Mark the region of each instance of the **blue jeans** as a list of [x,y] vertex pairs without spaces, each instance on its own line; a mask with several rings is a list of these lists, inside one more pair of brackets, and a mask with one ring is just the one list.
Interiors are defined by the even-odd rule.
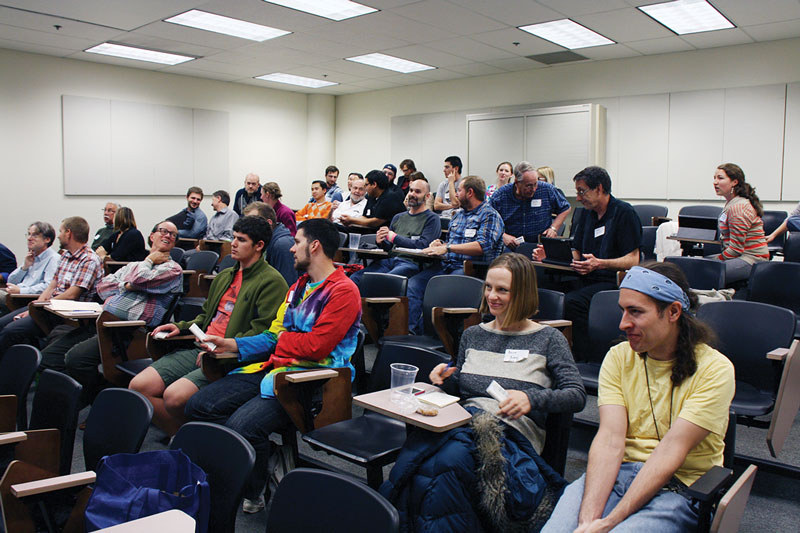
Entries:
[[787,218],[787,230],[794,232],[800,232],[800,216],[791,216]]
[[8,348],[14,345],[23,343],[36,344],[36,339],[45,335],[29,315],[18,320],[14,320],[15,316],[27,310],[27,308],[23,307],[8,314],[0,318],[0,360]]
[[[698,515],[685,497],[673,492],[661,490],[643,507],[613,528],[614,532],[680,533],[693,530],[697,523]],[[559,500],[550,518],[543,528],[542,533],[574,532],[578,525],[578,516],[584,490],[585,474],[568,486]],[[618,504],[645,463],[623,463],[601,517],[607,516]]]
[[416,263],[407,259],[396,257],[389,257],[389,258],[374,262],[365,268],[353,274],[350,278],[356,285],[360,287],[360,282],[365,272],[382,273],[388,273],[403,276],[409,278],[420,271],[420,266]]
[[257,499],[264,489],[268,476],[268,463],[271,446],[269,440],[270,433],[281,430],[292,423],[277,398],[261,398],[260,393],[260,384],[265,372],[251,374],[229,374],[205,387],[191,397],[186,406],[185,413],[190,420],[198,420],[222,424],[235,431],[251,443],[256,453],[256,461],[251,478],[244,491],[244,497],[253,500]]
[[439,263],[435,264],[421,271],[409,279],[408,288],[407,292],[409,301],[409,332],[414,335],[424,335],[423,319],[422,315],[424,294],[428,283],[431,278],[438,275],[450,274],[463,275],[464,271],[462,266],[450,265]]

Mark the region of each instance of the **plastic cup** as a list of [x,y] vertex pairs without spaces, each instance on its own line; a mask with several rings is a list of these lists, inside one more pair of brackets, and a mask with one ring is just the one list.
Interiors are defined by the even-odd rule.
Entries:
[[390,365],[391,373],[391,402],[398,404],[404,404],[413,403],[412,386],[415,381],[416,376],[418,372],[418,367],[409,364],[401,363],[393,363]]

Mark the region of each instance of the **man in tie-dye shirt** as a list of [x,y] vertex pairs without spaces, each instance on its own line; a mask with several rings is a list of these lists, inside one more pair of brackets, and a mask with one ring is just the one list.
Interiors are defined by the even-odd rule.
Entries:
[[208,341],[216,345],[216,353],[238,352],[240,362],[251,362],[199,391],[188,402],[186,412],[187,418],[225,424],[246,438],[256,449],[256,463],[249,485],[245,489],[244,512],[257,512],[266,504],[262,494],[266,484],[270,446],[269,434],[292,423],[275,396],[273,378],[275,373],[312,368],[350,368],[353,377],[354,369],[350,361],[356,347],[361,314],[360,295],[357,288],[332,261],[339,244],[339,232],[329,220],[314,219],[303,222],[299,227],[292,250],[297,270],[304,273],[290,289],[270,328],[262,334],[248,337],[228,338],[208,336]]

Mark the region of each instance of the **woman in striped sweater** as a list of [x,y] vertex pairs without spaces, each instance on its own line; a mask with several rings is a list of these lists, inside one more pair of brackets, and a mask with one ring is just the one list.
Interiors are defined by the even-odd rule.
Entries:
[[713,181],[716,194],[725,198],[726,203],[718,222],[723,248],[722,253],[714,258],[724,261],[726,266],[726,280],[727,284],[748,279],[753,263],[770,260],[762,220],[763,210],[762,205],[752,186],[745,182],[745,174],[737,164],[727,163],[716,168]]

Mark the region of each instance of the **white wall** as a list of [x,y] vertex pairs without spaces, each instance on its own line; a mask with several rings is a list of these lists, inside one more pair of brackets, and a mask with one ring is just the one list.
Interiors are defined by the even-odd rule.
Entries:
[[[259,174],[262,180],[280,182],[287,204],[299,206],[307,200],[309,176],[321,174],[322,169],[306,170],[309,124],[307,95],[302,94],[196,78],[4,50],[0,50],[0,177],[4,199],[0,213],[0,240],[17,254],[18,259],[24,256],[26,224],[41,219],[56,225],[66,216],[81,215],[88,219],[93,233],[102,222],[103,199],[96,197],[65,196],[63,184],[61,118],[61,94],[67,94],[217,110],[229,112],[230,150],[227,175],[220,175],[206,195],[217,189],[225,189],[233,196],[249,171]],[[139,228],[149,230],[155,222],[185,207],[185,198],[173,196],[147,197],[126,196],[112,199],[133,208]],[[332,128],[333,112],[314,111],[313,123],[318,131]],[[333,136],[316,134],[315,150],[333,154]],[[207,195],[202,207],[208,216],[213,215]],[[333,103],[320,102],[323,109]]]
[[[557,66],[528,71],[419,85],[337,97],[336,132],[336,160],[347,171],[358,169],[379,168],[391,157],[392,117],[434,113],[458,115],[466,110],[497,111],[528,104],[598,103],[606,107],[608,128],[606,165],[612,176],[619,170],[620,151],[630,148],[620,146],[616,133],[628,110],[620,110],[621,97],[737,87],[751,87],[800,81],[800,39],[787,40],[661,55]],[[442,180],[441,167],[421,168],[435,184]],[[767,209],[791,208],[795,204],[790,200],[782,202],[767,202]],[[669,201],[671,214],[691,201]],[[463,139],[464,131],[454,131],[453,139]],[[571,183],[561,180],[567,193],[571,193]],[[709,186],[713,172],[713,166],[707,170]],[[663,165],[665,161],[654,161],[653,165]],[[645,203],[646,199],[637,199],[637,203]]]

